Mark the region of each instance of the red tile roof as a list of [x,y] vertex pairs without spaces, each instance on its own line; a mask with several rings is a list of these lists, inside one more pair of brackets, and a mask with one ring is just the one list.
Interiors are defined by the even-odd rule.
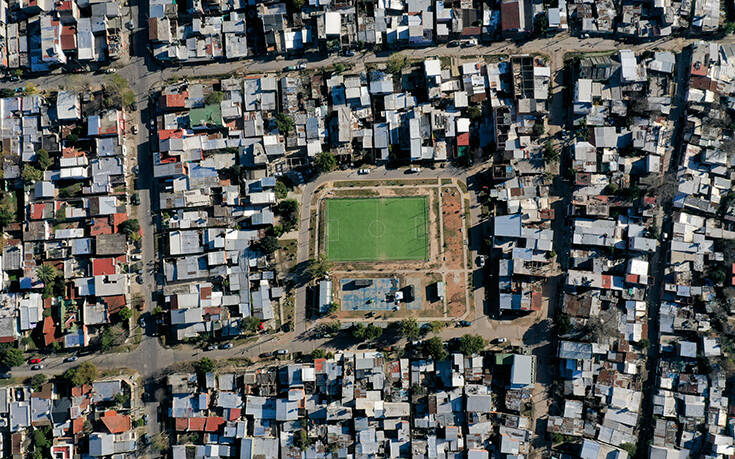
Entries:
[[189,94],[185,92],[181,94],[169,94],[164,96],[163,104],[164,108],[184,108],[186,104],[186,100],[188,95]]
[[125,432],[131,430],[132,424],[130,416],[126,415],[119,415],[115,410],[106,411],[100,419],[106,427],[110,433],[114,434],[119,433]]
[[512,31],[520,29],[520,15],[519,0],[507,2],[501,2],[501,23],[503,31]]
[[92,219],[92,225],[90,228],[90,236],[95,236],[103,234],[110,235],[108,234],[113,234],[113,229],[109,222],[108,217],[100,217]]
[[457,145],[460,146],[469,146],[469,133],[462,133],[457,136]]
[[75,434],[82,432],[84,425],[84,421],[86,420],[82,417],[79,417],[72,420],[72,433]]
[[102,275],[111,275],[116,274],[115,260],[112,258],[100,258],[92,260],[93,270],[93,276]]
[[61,46],[64,51],[74,50],[77,48],[76,37],[76,30],[71,26],[63,26],[61,36]]
[[178,431],[186,431],[188,428],[189,423],[189,419],[187,418],[175,418],[175,430]]
[[34,203],[32,204],[31,205],[31,219],[36,220],[44,219],[43,218],[43,214],[45,207],[45,203]]
[[115,314],[121,310],[122,308],[126,306],[126,300],[124,295],[117,295],[113,296],[108,296],[101,299],[103,300],[108,307],[109,314]]
[[189,431],[204,431],[207,420],[207,418],[201,417],[193,417],[188,419],[189,423],[188,428]]
[[217,416],[210,416],[206,418],[206,425],[204,429],[207,432],[216,432],[219,430],[220,426],[226,423],[225,419],[221,417]]
[[45,346],[48,346],[60,339],[56,337],[57,328],[52,317],[50,316],[45,316],[43,323],[43,334]]
[[124,213],[115,213],[112,217],[112,224],[114,232],[117,233],[118,231],[118,226],[125,221],[128,220],[128,215]]
[[239,408],[233,408],[229,409],[229,415],[228,420],[233,421],[239,419],[241,415],[241,411],[243,411]]

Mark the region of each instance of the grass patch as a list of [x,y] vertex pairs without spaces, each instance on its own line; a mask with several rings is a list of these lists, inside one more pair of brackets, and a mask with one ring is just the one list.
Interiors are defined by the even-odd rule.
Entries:
[[446,178],[442,178],[441,181],[441,185],[451,185],[452,183],[452,179]]
[[458,180],[457,185],[463,193],[467,193],[468,189],[466,183]]
[[378,260],[423,260],[428,258],[428,240],[427,221],[428,217],[427,200],[424,196],[407,198],[357,199],[330,199],[325,202],[324,224],[326,228],[326,252],[329,259],[335,261]]

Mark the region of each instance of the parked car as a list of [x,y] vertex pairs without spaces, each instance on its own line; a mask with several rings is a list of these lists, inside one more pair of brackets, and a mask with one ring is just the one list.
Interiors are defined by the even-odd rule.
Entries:
[[225,349],[230,349],[234,346],[233,345],[232,343],[226,343],[221,345],[220,344],[219,348],[224,350]]
[[71,356],[64,359],[64,362],[73,362],[77,360],[78,360],[78,356],[74,356],[76,355],[72,356]]
[[450,41],[447,45],[447,47],[456,47],[460,46],[460,42],[457,40],[452,40],[454,41]]
[[138,174],[139,172],[139,167],[140,166],[137,165],[133,166],[132,171],[134,174]]
[[469,327],[473,324],[472,323],[471,321],[463,320],[458,323],[458,325],[461,327]]
[[275,351],[275,355],[280,356],[287,355],[289,354],[289,350],[287,349],[282,349]]
[[31,370],[40,370],[44,368],[44,366],[40,364],[36,364],[38,365],[33,365],[31,368]]
[[413,167],[408,170],[409,173],[418,173],[422,170],[418,167]]
[[482,268],[483,267],[485,266],[485,257],[481,255],[478,255],[476,259],[477,266]]
[[137,125],[133,125],[132,129],[132,133],[135,135],[137,135],[139,131]]
[[9,373],[3,373],[1,374],[0,375],[0,379],[7,379],[11,378],[11,374]]
[[42,362],[42,358],[32,358],[29,360],[29,364],[38,364]]
[[116,72],[116,69],[110,68],[108,68],[104,70],[105,75],[106,74],[111,74]]
[[362,168],[358,170],[358,174],[363,175],[369,174],[370,173],[370,169],[364,168]]
[[298,69],[298,66],[294,65],[290,65],[285,68],[287,72],[288,71],[294,71]]
[[131,201],[133,205],[140,205],[140,198],[138,194],[139,193],[134,193],[131,198]]
[[206,350],[209,351],[213,351],[217,349],[217,346],[215,345],[211,345],[207,346]]
[[133,30],[135,27],[134,22],[131,20],[124,25],[130,30]]
[[472,47],[477,46],[478,42],[477,39],[473,38],[462,42],[462,47]]
[[492,340],[493,345],[494,344],[502,344],[507,342],[507,338],[496,338]]
[[344,56],[351,57],[355,55],[355,51],[353,50],[347,50],[345,51],[344,52]]

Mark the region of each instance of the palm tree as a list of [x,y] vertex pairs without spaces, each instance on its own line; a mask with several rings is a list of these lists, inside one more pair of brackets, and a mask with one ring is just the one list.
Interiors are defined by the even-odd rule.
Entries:
[[43,264],[37,268],[37,276],[44,284],[48,284],[54,281],[60,274],[59,270],[52,265],[48,264]]

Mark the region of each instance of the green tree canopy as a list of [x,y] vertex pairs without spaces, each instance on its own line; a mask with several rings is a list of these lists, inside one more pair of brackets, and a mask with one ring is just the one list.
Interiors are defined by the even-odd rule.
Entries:
[[215,362],[211,359],[205,357],[193,363],[194,369],[198,375],[203,375],[210,372],[214,371],[215,367]]
[[460,342],[459,348],[462,353],[466,355],[472,355],[477,354],[485,348],[487,344],[486,340],[482,337],[478,335],[465,334],[465,335],[461,337]]
[[209,105],[216,104],[220,104],[224,99],[225,95],[223,92],[219,91],[214,91],[210,93],[205,97],[205,104]]
[[38,266],[36,272],[39,279],[46,284],[51,284],[56,279],[62,275],[61,271],[54,266],[49,264],[43,264]]
[[432,358],[433,360],[438,361],[445,360],[448,356],[448,352],[445,350],[443,341],[438,337],[435,336],[425,341],[423,345],[424,349],[424,353]]
[[0,350],[0,363],[5,366],[10,368],[22,365],[24,361],[23,353],[19,349],[8,346],[3,346]]
[[281,200],[286,198],[288,194],[288,189],[286,185],[281,181],[280,180],[276,182],[275,191],[275,192],[277,199]]
[[31,378],[30,383],[31,388],[35,391],[40,391],[42,387],[48,380],[48,379],[46,375],[42,373],[37,373],[39,374],[36,374]]
[[279,248],[278,239],[271,235],[267,235],[255,242],[254,246],[264,253],[268,255],[273,253]]
[[124,234],[129,235],[140,231],[140,225],[137,219],[128,219],[118,225],[118,230]]
[[334,155],[327,151],[321,151],[317,156],[315,160],[315,165],[321,173],[325,173],[333,171],[336,167],[337,163]]
[[311,279],[317,279],[325,277],[331,269],[332,267],[325,254],[320,253],[316,259],[310,260],[309,265],[306,271]]
[[394,53],[389,57],[386,65],[386,69],[389,73],[393,74],[397,74],[401,72],[407,65],[407,61],[406,56],[400,53]]
[[48,152],[44,149],[39,149],[36,153],[36,163],[40,170],[47,170],[48,168],[53,162],[50,157]]
[[414,340],[418,338],[420,334],[420,329],[417,322],[415,318],[409,318],[402,320],[399,324],[399,333],[408,340]]
[[127,307],[123,307],[118,313],[118,318],[119,316],[120,320],[125,321],[129,320],[132,316],[133,313],[131,309]]
[[43,172],[37,169],[33,166],[29,164],[24,164],[21,174],[22,179],[27,182],[32,182],[39,181],[43,180]]
[[295,124],[293,119],[290,115],[280,112],[275,116],[276,126],[281,134],[286,134],[294,129]]
[[85,384],[89,384],[97,378],[98,372],[96,366],[90,362],[83,362],[82,364],[74,368],[69,369],[64,373],[63,377],[73,385],[77,386]]

